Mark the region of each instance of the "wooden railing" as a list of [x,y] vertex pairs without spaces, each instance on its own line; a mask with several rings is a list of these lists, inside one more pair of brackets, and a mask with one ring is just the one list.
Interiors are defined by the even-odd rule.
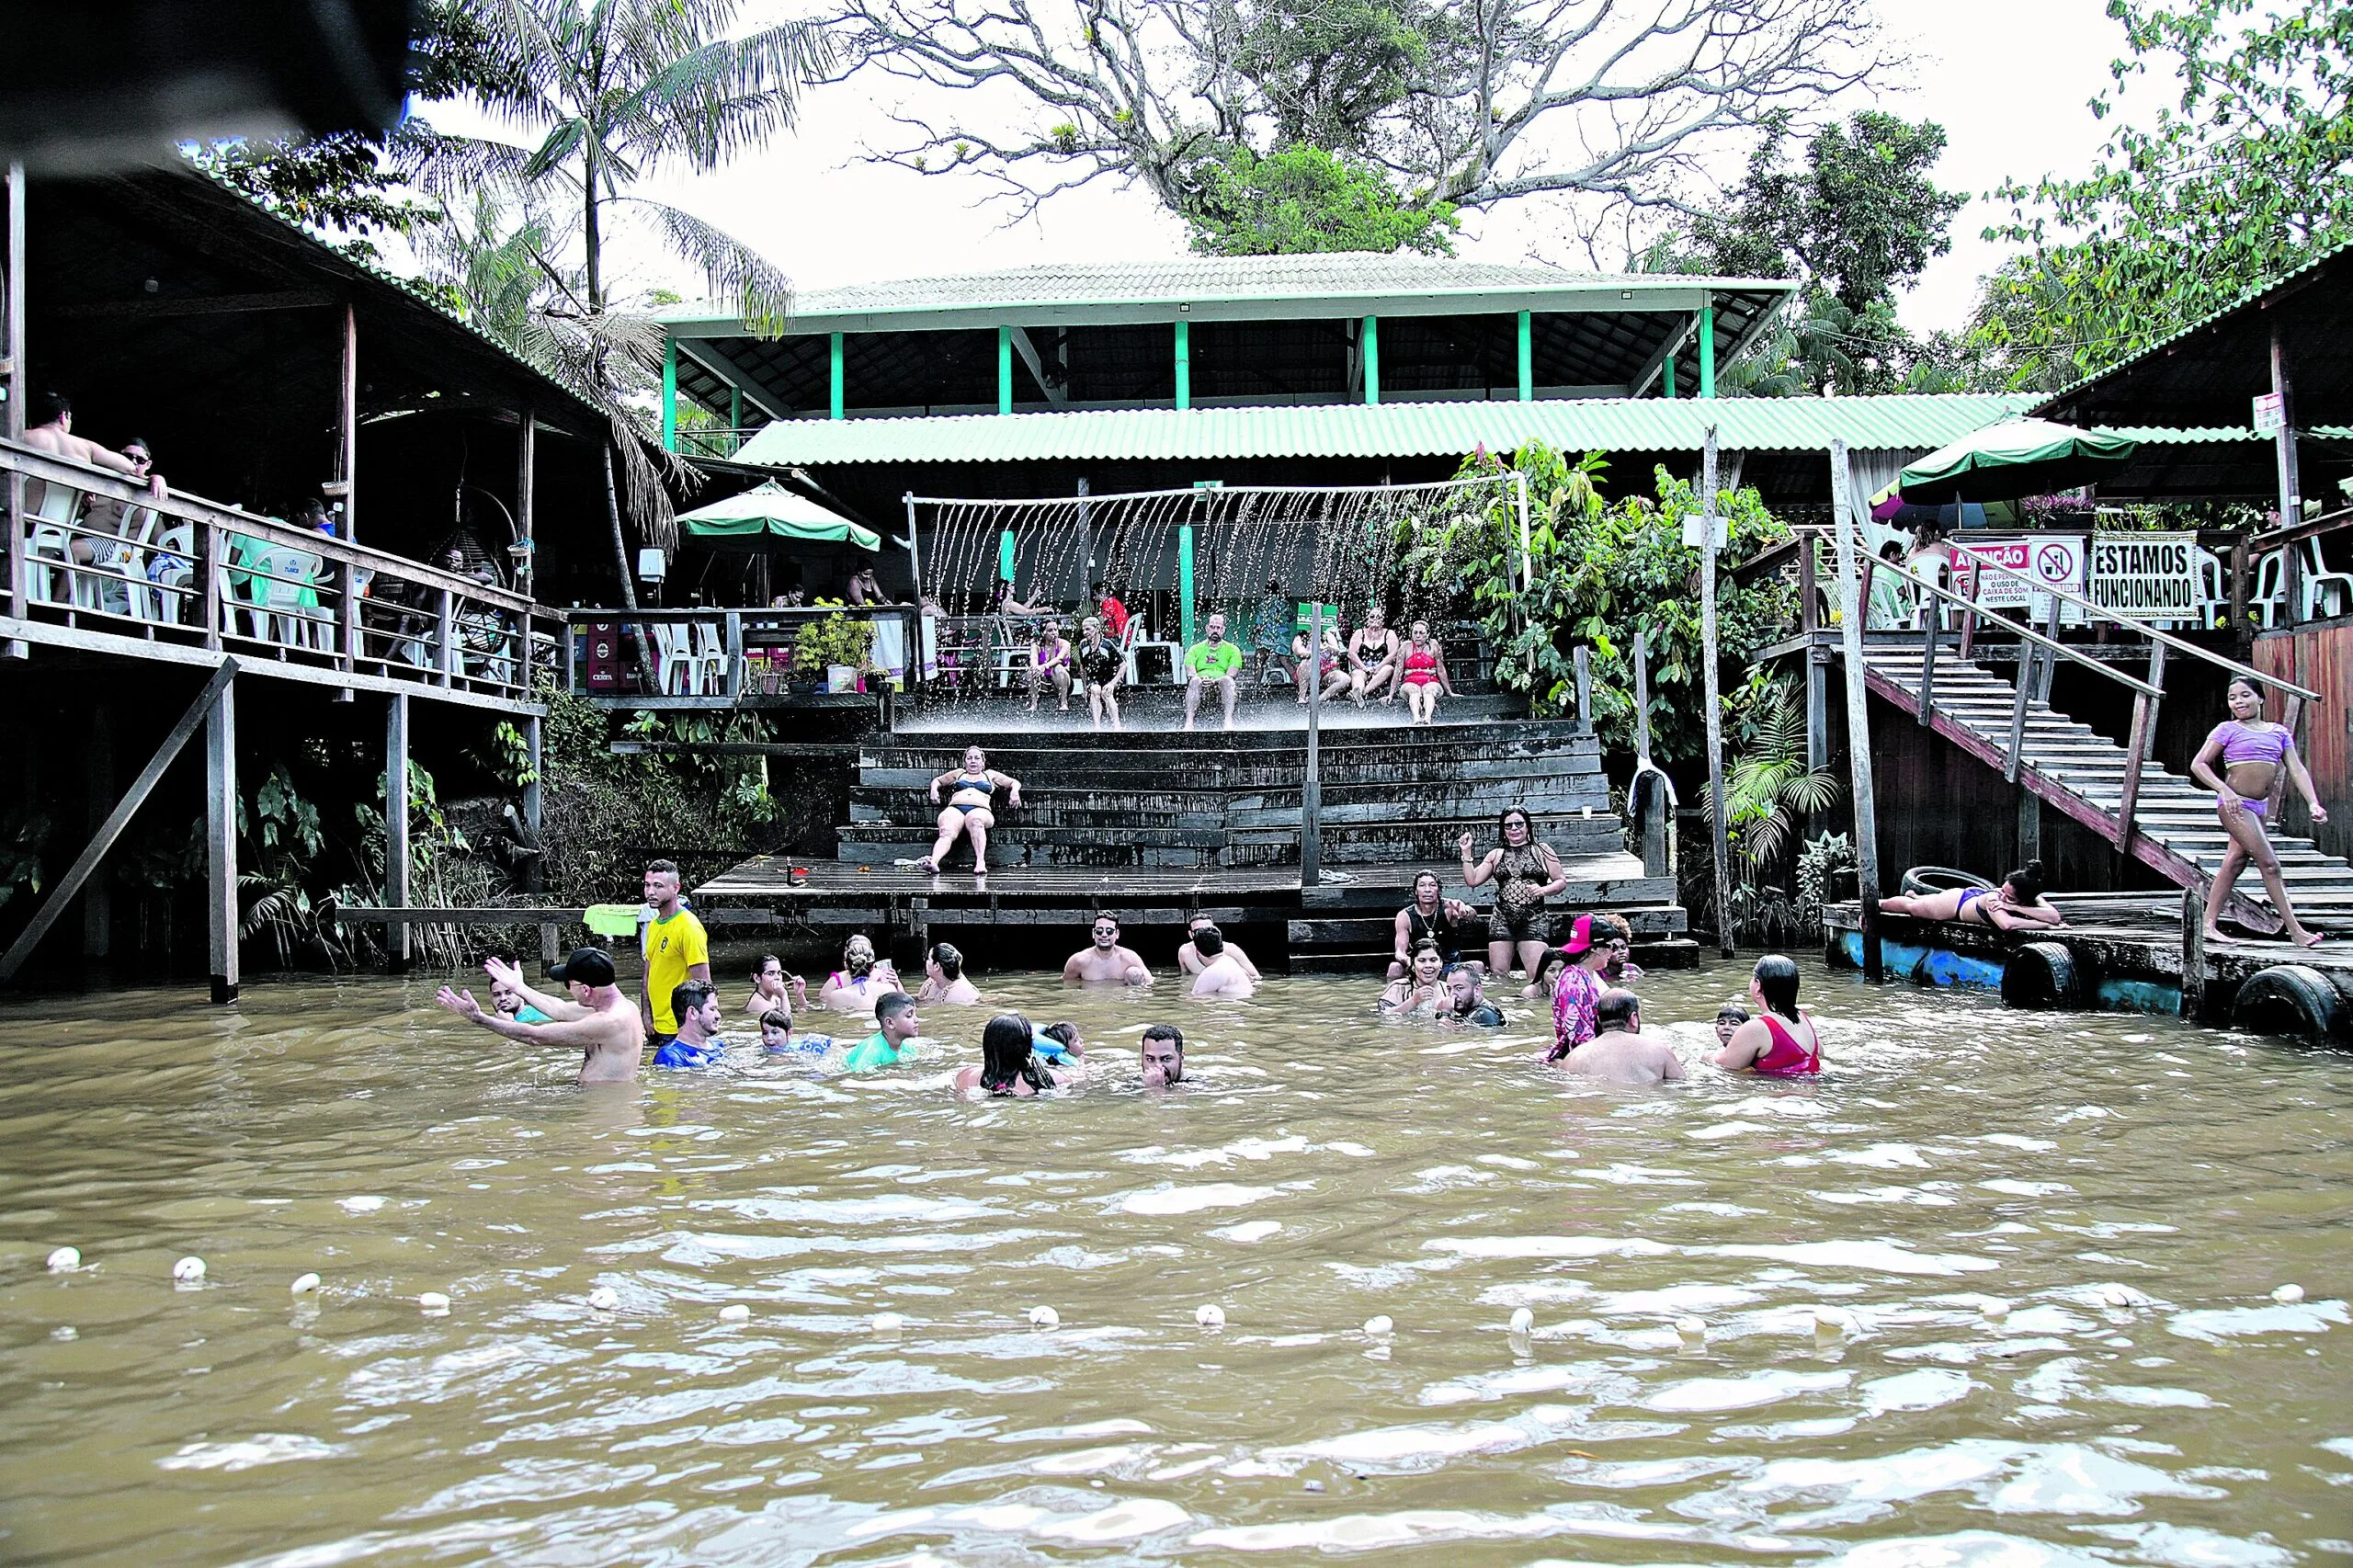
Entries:
[[727,706],[750,698],[813,690],[827,671],[793,668],[804,628],[840,617],[878,629],[868,656],[870,690],[895,675],[910,688],[923,682],[926,660],[922,618],[914,605],[784,608],[570,609],[563,612],[560,685],[576,696],[695,699]]
[[[15,621],[236,653],[250,669],[256,655],[290,665],[526,700],[550,645],[529,632],[530,599],[502,586],[181,494],[156,496],[119,476],[0,440],[0,479],[8,493],[6,613]],[[100,499],[119,505],[112,527],[100,526]]]

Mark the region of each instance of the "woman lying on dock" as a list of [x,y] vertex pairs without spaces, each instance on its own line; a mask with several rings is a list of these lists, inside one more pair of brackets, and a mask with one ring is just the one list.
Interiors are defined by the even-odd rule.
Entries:
[[2063,916],[2041,897],[2045,884],[2042,861],[2035,860],[2007,874],[1998,889],[1961,888],[1918,895],[1892,895],[1879,901],[1879,912],[1926,920],[1986,924],[2003,931],[2034,930],[2063,926]]
[[2325,824],[2328,818],[2288,727],[2261,719],[2262,698],[2253,682],[2242,676],[2230,682],[2226,697],[2232,718],[2213,729],[2188,769],[2194,779],[2217,791],[2217,812],[2229,843],[2208,892],[2204,915],[2205,937],[2211,942],[2223,939],[2216,922],[2241,872],[2253,862],[2281,920],[2282,933],[2300,947],[2314,947],[2324,938],[2301,924],[2290,902],[2276,853],[2268,837],[2265,823],[2275,784],[2282,768],[2306,801],[2313,823]]

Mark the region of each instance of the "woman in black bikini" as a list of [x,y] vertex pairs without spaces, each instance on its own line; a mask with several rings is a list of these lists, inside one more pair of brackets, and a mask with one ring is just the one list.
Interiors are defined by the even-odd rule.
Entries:
[[1122,728],[1116,693],[1123,672],[1124,659],[1120,650],[1105,640],[1103,624],[1097,618],[1088,617],[1083,624],[1083,641],[1074,655],[1096,730],[1100,730],[1107,713],[1115,731]]
[[996,823],[990,803],[997,788],[1006,790],[1008,807],[1020,807],[1020,781],[987,767],[985,752],[975,744],[966,749],[963,767],[939,775],[931,781],[928,793],[933,803],[940,804],[942,786],[949,786],[950,794],[938,819],[938,836],[931,853],[916,863],[921,869],[938,873],[959,837],[969,834],[973,850],[975,875],[984,875],[987,835]]
[[1459,839],[1465,886],[1477,888],[1492,880],[1497,883],[1496,899],[1488,921],[1488,966],[1498,985],[1510,976],[1515,957],[1532,983],[1540,972],[1551,932],[1544,903],[1565,890],[1568,879],[1553,849],[1534,837],[1531,820],[1524,809],[1513,806],[1500,814],[1502,843],[1475,863],[1471,857],[1474,840],[1467,831]]

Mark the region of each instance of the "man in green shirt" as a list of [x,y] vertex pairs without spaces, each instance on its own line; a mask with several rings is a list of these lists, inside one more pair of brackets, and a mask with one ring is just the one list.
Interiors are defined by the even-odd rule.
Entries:
[[875,1006],[879,1029],[850,1049],[844,1059],[844,1071],[853,1072],[870,1071],[899,1064],[909,1053],[910,1043],[921,1029],[914,998],[903,991],[892,991],[880,997]]
[[1193,644],[1187,652],[1187,666],[1190,673],[1186,693],[1184,731],[1194,730],[1197,710],[1205,687],[1214,686],[1222,690],[1225,730],[1232,730],[1238,692],[1237,676],[1244,661],[1240,647],[1225,640],[1225,621],[1222,614],[1211,614],[1206,624],[1206,641]]

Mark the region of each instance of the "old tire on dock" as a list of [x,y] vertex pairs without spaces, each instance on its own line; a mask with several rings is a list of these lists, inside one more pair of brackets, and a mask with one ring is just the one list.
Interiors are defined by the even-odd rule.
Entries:
[[2309,966],[2287,963],[2261,970],[2242,983],[2232,1005],[2231,1020],[2233,1027],[2253,1032],[2318,1040],[2345,1036],[2353,1009],[2328,975]]
[[2023,943],[2007,957],[1999,988],[2006,1006],[2029,1009],[2069,1009],[2085,1006],[2088,990],[2073,952],[2063,943],[2047,941]]
[[1915,896],[1959,889],[1979,889],[1990,891],[1994,885],[1983,878],[1963,870],[1938,866],[1916,866],[1905,871],[1900,881],[1899,891],[1904,895]]

